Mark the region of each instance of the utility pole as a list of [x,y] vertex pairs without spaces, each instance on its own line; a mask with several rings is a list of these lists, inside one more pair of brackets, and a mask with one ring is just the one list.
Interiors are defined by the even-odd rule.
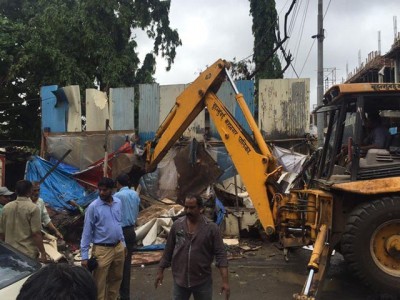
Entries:
[[[323,42],[324,38],[323,19],[323,0],[318,0],[318,32],[316,36],[315,36],[318,40],[318,58],[317,91],[317,105],[320,106],[323,104],[323,79],[324,75],[323,62]],[[324,139],[324,113],[320,113],[317,117],[317,124],[318,142],[318,146],[322,146]]]

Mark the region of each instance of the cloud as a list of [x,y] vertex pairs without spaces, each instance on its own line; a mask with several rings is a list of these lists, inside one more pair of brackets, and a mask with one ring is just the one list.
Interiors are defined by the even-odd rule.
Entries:
[[[177,56],[170,72],[165,71],[166,64],[161,58],[157,58],[157,68],[155,77],[160,84],[175,84],[192,82],[200,72],[219,58],[230,60],[234,58],[243,59],[253,53],[252,19],[249,12],[250,6],[249,1],[243,0],[226,0],[222,1],[208,0],[199,1],[193,0],[171,0],[170,22],[171,27],[177,29],[181,37],[183,45],[177,49]],[[340,83],[347,75],[346,69],[353,71],[358,65],[358,54],[360,50],[363,62],[370,51],[378,51],[378,31],[381,31],[381,48],[383,54],[389,51],[393,41],[393,15],[400,10],[400,2],[396,0],[369,1],[361,0],[325,0],[323,10],[325,15],[324,22],[325,33],[324,48],[324,68],[336,69],[336,82]],[[287,49],[295,56],[293,64],[296,71],[301,77],[311,78],[311,104],[316,104],[317,74],[317,42],[310,37],[317,33],[317,1],[298,1],[297,12],[292,13],[289,18],[290,30],[290,39],[287,44]],[[282,27],[284,16],[291,2],[290,0],[276,0],[276,6]],[[143,41],[142,34],[138,40],[138,51],[142,60],[147,52],[151,50],[151,43]],[[286,78],[296,77],[296,73],[290,67],[285,74]],[[329,80],[334,79],[327,71],[326,77],[330,76]]]

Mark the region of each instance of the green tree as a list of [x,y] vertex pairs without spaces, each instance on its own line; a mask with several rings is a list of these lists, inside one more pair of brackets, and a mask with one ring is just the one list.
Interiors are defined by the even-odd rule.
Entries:
[[[40,86],[54,84],[61,86],[77,84],[83,89],[98,86],[103,92],[112,87],[132,86],[136,84],[153,82],[156,65],[155,56],[160,55],[168,62],[167,70],[169,70],[176,54],[176,49],[181,43],[177,30],[170,29],[169,19],[170,1],[158,0],[109,0],[105,1],[93,0],[1,0],[0,6],[0,109],[2,116],[0,123],[0,132],[4,138],[15,139],[33,139],[37,141],[40,136],[39,99]],[[136,51],[137,43],[132,32],[139,29],[144,30],[153,41],[153,48],[141,65]]]
[[252,30],[254,38],[253,59],[255,66],[255,73],[256,83],[260,79],[268,79],[283,78],[282,69],[278,56],[274,50],[277,45],[276,31],[279,30],[278,18],[275,6],[276,5],[274,0],[250,0],[250,13],[253,19]]
[[[235,58],[231,61],[233,78],[237,80],[246,79],[255,79],[257,86],[259,79],[272,79],[283,78],[283,74],[289,66],[292,59],[291,54],[286,52],[283,46],[289,37],[287,34],[287,20],[297,0],[292,0],[290,7],[285,14],[283,30],[285,35],[281,39],[278,16],[276,10],[274,0],[249,0],[250,4],[250,13],[253,19],[252,30],[254,38],[253,54],[245,59],[239,60]],[[283,70],[277,54],[278,52],[282,54],[282,57],[286,64]]]

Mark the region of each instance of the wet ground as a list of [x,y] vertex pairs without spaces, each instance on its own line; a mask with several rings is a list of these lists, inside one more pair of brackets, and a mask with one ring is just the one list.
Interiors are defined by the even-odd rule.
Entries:
[[[243,258],[230,260],[229,271],[229,276],[231,291],[231,300],[245,299],[256,300],[266,299],[271,300],[292,299],[293,293],[300,292],[307,276],[306,266],[311,252],[304,249],[299,249],[289,254],[289,262],[285,262],[281,251],[270,243],[264,243],[260,250],[244,253]],[[359,283],[358,279],[352,276],[340,254],[335,254],[333,258],[319,299],[328,300],[366,300],[380,299],[380,297]],[[164,283],[155,291],[154,286],[154,280],[157,269],[157,265],[146,265],[145,267],[132,267],[131,294],[131,300],[171,299],[172,289],[172,277],[170,269],[164,271]],[[220,277],[218,269],[213,266],[214,291],[213,300],[224,299],[219,293]]]

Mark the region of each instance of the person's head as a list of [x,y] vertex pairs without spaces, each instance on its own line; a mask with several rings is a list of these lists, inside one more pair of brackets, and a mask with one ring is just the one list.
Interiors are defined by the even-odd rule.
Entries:
[[119,175],[118,175],[116,179],[117,187],[119,190],[122,187],[130,187],[130,179],[128,175],[129,174],[123,173]]
[[0,187],[0,204],[3,205],[4,205],[11,201],[11,197],[15,194],[14,193],[7,189],[9,188],[6,187]]
[[109,201],[111,200],[112,190],[114,188],[115,184],[113,180],[111,178],[103,177],[98,183],[99,196],[101,200],[105,201]]
[[54,299],[63,300],[73,300],[77,299],[82,300],[95,300],[97,297],[97,290],[95,282],[89,271],[80,266],[73,266],[63,263],[59,263],[55,264],[50,264],[42,268],[36,273],[33,274],[23,285],[16,300],[50,300]]
[[204,209],[203,201],[201,197],[196,195],[188,195],[185,199],[184,207],[186,215],[189,219],[194,220],[196,219],[203,213]]
[[35,202],[39,199],[40,189],[40,183],[36,181],[32,182],[32,192],[31,199],[34,203]]
[[373,111],[368,113],[367,124],[368,127],[373,128],[374,128],[382,124],[382,119],[378,111]]
[[30,197],[32,193],[32,184],[30,181],[26,180],[21,180],[17,182],[15,187],[15,191],[17,195],[17,196],[24,197]]

